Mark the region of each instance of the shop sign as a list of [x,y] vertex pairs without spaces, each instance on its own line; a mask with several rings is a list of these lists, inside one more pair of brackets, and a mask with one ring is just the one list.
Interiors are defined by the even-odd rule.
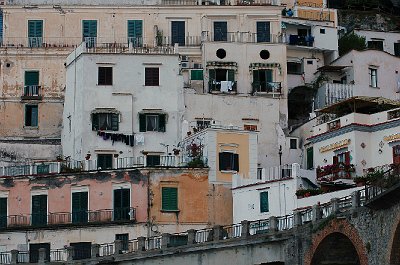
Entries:
[[393,134],[388,136],[384,136],[384,141],[389,141],[387,142],[398,140],[400,140],[400,133],[396,133],[398,134]]
[[324,146],[320,148],[319,147],[319,152],[322,153],[332,150],[339,149],[343,147],[348,146],[350,143],[350,139],[345,139],[331,144],[329,145]]

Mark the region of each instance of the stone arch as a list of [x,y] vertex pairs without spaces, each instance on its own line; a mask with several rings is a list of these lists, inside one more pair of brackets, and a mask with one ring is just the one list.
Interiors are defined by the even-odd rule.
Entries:
[[389,246],[389,264],[392,265],[400,265],[400,214],[399,214],[397,219],[395,220],[398,221],[394,223],[394,226],[392,230],[395,233],[392,233],[393,236],[390,241],[391,242]]
[[347,220],[343,219],[334,219],[321,231],[314,235],[313,236],[311,245],[309,249],[306,253],[304,259],[304,265],[314,265],[317,259],[314,255],[318,255],[318,251],[320,251],[327,247],[326,245],[334,244],[336,242],[344,242],[347,247],[350,254],[348,255],[357,255],[358,259],[359,260],[355,259],[355,262],[348,264],[368,265],[368,259],[364,245],[362,240],[359,235],[357,231]]
[[311,88],[307,86],[299,86],[291,89],[288,94],[288,111],[289,121],[290,125],[294,125],[301,124],[309,120],[309,115],[312,111],[313,100],[315,95],[315,91]]

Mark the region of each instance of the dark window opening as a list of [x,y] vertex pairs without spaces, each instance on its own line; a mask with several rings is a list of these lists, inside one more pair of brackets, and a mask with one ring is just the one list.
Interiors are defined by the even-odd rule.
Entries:
[[38,126],[38,105],[26,105],[25,108],[25,126],[36,127]]
[[257,42],[269,42],[271,41],[270,28],[270,22],[264,21],[266,22],[257,22],[256,26],[257,28]]
[[7,198],[0,198],[0,228],[6,228],[7,226]]
[[398,57],[400,57],[400,43],[394,43],[394,55]]
[[130,216],[131,211],[130,210],[130,189],[126,189],[120,188],[122,189],[115,189],[114,192],[114,221],[127,221],[131,219]]
[[98,85],[112,85],[113,83],[113,68],[111,67],[99,67],[98,70]]
[[119,129],[119,115],[115,113],[96,113],[92,114],[92,130],[94,131],[101,130],[105,130],[118,131]]
[[227,41],[227,22],[214,22],[214,41]]
[[145,70],[145,86],[159,86],[159,68],[150,68],[146,67]]
[[143,43],[143,21],[141,20],[128,20],[128,43],[130,43],[134,46],[132,47],[142,47]]
[[378,50],[383,51],[383,41],[368,41],[368,45],[367,45],[369,49],[374,49]]
[[291,62],[287,62],[287,73],[290,74],[294,74],[301,75],[302,73],[302,67],[301,63]]
[[41,20],[29,20],[28,23],[28,35],[29,47],[33,48],[38,47],[42,47],[43,41],[43,21]]
[[204,129],[210,127],[211,121],[209,120],[198,120],[197,119],[196,124],[197,129],[201,129],[199,130]]
[[270,69],[260,69],[258,70],[254,70],[253,73],[253,91],[256,92],[272,92],[277,90],[276,83],[273,83],[273,71]]
[[297,139],[290,139],[290,149],[297,149]]
[[74,247],[73,256],[73,260],[78,260],[91,258],[91,242],[78,242],[74,243],[70,243],[70,247]]
[[219,155],[219,170],[222,171],[239,171],[239,154],[237,154],[229,152],[220,152]]
[[162,210],[165,211],[177,211],[178,209],[178,188],[174,187],[162,187]]
[[47,195],[34,195],[36,196],[32,196],[32,212],[31,216],[32,220],[31,219],[32,226],[45,226],[47,223]]
[[307,162],[306,160],[307,164],[307,169],[311,169],[314,168],[313,159],[313,147],[309,147],[311,148],[307,148],[306,155],[307,153]]
[[88,220],[88,192],[76,192],[72,193],[72,223],[86,223]]
[[115,239],[118,240],[122,241],[122,251],[128,251],[129,249],[129,234],[127,233],[123,233],[125,234],[117,234],[115,235]]
[[261,213],[268,212],[269,212],[269,205],[268,192],[261,192],[260,195],[260,211]]
[[160,155],[147,155],[146,160],[146,165],[151,167],[152,166],[159,166],[160,164]]
[[165,132],[166,130],[166,114],[154,114],[148,113],[150,114],[139,114],[139,131],[141,132],[154,131],[161,132]]
[[219,48],[216,52],[216,56],[220,59],[222,59],[226,57],[226,53],[225,49],[220,48],[220,50]]
[[320,34],[325,34],[325,29],[321,28],[320,30]]
[[171,33],[172,37],[171,40],[173,46],[176,42],[180,46],[185,46],[185,22],[183,21],[172,21],[171,24]]
[[46,261],[50,261],[50,243],[37,243],[35,244],[29,244],[29,262],[32,263],[38,263],[39,259],[39,249],[44,248],[46,253],[45,258]]
[[112,154],[98,154],[97,157],[97,168],[100,169],[110,169],[112,168],[112,164],[113,156]]

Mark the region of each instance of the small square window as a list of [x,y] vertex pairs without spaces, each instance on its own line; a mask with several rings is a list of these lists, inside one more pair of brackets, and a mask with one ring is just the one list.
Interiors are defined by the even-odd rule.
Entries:
[[159,68],[150,68],[146,67],[145,70],[145,86],[159,86]]
[[297,149],[297,139],[290,139],[290,149]]
[[307,64],[310,65],[314,64],[313,63],[313,60],[307,60]]
[[147,155],[146,158],[146,165],[149,166],[159,166],[160,164],[160,155]]
[[239,154],[231,153],[233,152],[220,152],[219,155],[219,170],[222,171],[239,171]]
[[139,131],[141,132],[152,131],[165,132],[166,130],[166,115],[164,114],[153,114],[149,113],[151,114],[139,114]]
[[244,130],[251,131],[257,131],[257,125],[247,124],[244,125]]
[[113,71],[112,67],[99,67],[98,70],[98,85],[112,85],[113,83]]
[[325,34],[325,29],[323,28],[320,29],[320,34]]

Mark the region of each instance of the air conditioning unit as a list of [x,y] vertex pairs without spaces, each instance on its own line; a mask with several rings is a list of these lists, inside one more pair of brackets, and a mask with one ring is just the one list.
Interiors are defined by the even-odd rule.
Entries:
[[181,67],[182,69],[186,69],[190,68],[190,66],[188,61],[181,61]]

